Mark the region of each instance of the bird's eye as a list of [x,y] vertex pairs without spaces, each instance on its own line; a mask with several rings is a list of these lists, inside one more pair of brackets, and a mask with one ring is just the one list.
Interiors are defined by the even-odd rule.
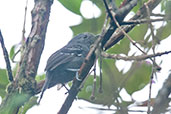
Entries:
[[85,35],[84,38],[85,40],[87,37],[87,35]]

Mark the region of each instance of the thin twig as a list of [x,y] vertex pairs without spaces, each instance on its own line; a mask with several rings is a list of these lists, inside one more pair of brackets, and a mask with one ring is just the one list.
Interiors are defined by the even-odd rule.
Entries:
[[97,79],[96,74],[96,61],[94,64],[94,70],[93,68],[94,73],[93,84],[93,88],[90,98],[91,100],[95,100],[95,96],[96,86],[96,77]]
[[154,57],[156,57],[171,53],[171,51],[164,51],[166,52],[161,52],[154,54],[145,55],[133,56],[122,56],[118,54],[110,54],[103,52],[101,53],[102,57],[112,59],[122,60],[129,61],[136,60],[134,61],[139,61],[147,59]]
[[133,25],[146,23],[153,22],[164,21],[168,19],[165,18],[161,18],[157,19],[145,19],[133,20],[125,21],[121,24],[124,25],[132,25],[133,23]]
[[3,37],[0,29],[0,38],[1,46],[3,51],[4,57],[6,64],[7,71],[8,73],[8,77],[11,82],[13,81],[13,77],[12,73],[11,66],[8,53],[4,43]]
[[115,3],[115,0],[109,0],[110,5],[112,9],[114,12],[118,10],[118,9]]
[[14,60],[16,56],[19,52],[23,52],[25,43],[25,35],[26,29],[25,31],[26,18],[27,12],[28,0],[26,0],[25,12],[24,16],[24,20],[22,34],[21,47],[16,53],[15,52],[12,58],[12,62],[15,63],[16,63],[18,62]]
[[100,63],[100,77],[99,88],[98,92],[101,93],[103,92],[102,83],[103,83],[102,79],[103,81],[102,74],[102,58],[101,54],[99,59]]
[[[99,90],[98,89],[99,93],[101,93],[103,92],[102,83],[102,62],[101,53],[101,49],[99,49],[100,53],[99,57],[100,59],[100,77]],[[104,33],[107,27],[108,18],[107,14],[103,25],[102,32],[103,33]],[[100,45],[99,48],[101,47]]]
[[[92,107],[86,107],[89,108],[101,111],[111,111],[111,112],[115,111],[119,112],[123,110],[119,109],[120,110],[116,109],[108,108],[104,108]],[[131,110],[129,109],[126,111],[131,112],[146,112],[146,110]]]
[[[115,31],[117,27],[117,26],[110,25],[108,29],[103,33],[101,33],[101,34],[97,40],[94,45],[89,52],[86,58],[85,59],[86,62],[83,63],[80,69],[79,76],[79,78],[84,80],[84,79],[88,73],[88,72],[93,65],[95,59],[94,55],[94,51],[98,48],[96,47],[99,46],[100,41],[101,43],[101,47],[103,47],[108,40]],[[79,88],[82,82],[83,81],[80,81],[76,80],[73,84],[70,90],[71,93],[69,94],[60,110],[58,113],[59,114],[63,114],[67,113],[73,102],[73,101],[78,93],[79,91],[78,87]],[[116,14],[117,19],[121,19],[119,20],[122,24],[122,22],[124,18],[136,4],[137,2],[137,0],[130,0],[131,4],[127,4],[126,6],[128,7],[124,8],[126,7],[122,7],[122,10],[118,11]],[[141,17],[145,16],[147,15],[142,14],[144,15],[140,16]],[[139,18],[138,16],[137,18]],[[153,10],[153,7],[152,8]]]
[[166,17],[166,15],[165,14],[161,14],[151,13],[151,16],[155,16],[162,17]]
[[27,12],[28,0],[26,0],[25,12],[24,16],[24,20],[22,34],[21,47],[20,49],[21,53],[21,57],[22,57],[23,51],[25,47],[26,38],[25,35],[26,29],[25,31],[26,20]]
[[139,47],[138,47],[135,41],[123,30],[115,18],[114,19],[114,20],[116,24],[118,27],[122,32],[129,40],[134,46],[144,54],[147,54]]
[[155,70],[154,72],[154,68],[153,66],[150,78],[149,93],[148,104],[147,105],[148,107],[147,114],[150,114],[151,110],[150,111],[151,105],[151,93],[153,80],[154,75],[153,77]]
[[[148,107],[147,114],[150,114],[151,111],[150,107],[151,109],[151,104],[150,106],[151,102],[151,98],[152,84],[155,72],[156,72],[155,68],[156,64],[154,64],[155,60],[156,61],[155,57],[152,58],[154,58],[153,67],[153,69],[150,80],[149,92]],[[155,38],[156,38],[154,34],[154,31],[153,26],[151,22],[148,22],[149,27],[151,31],[152,39],[152,50],[154,55],[156,53],[155,50],[156,43]],[[151,20],[150,19],[150,12],[149,8],[147,4],[144,4],[147,10],[146,9],[147,13],[147,19]]]
[[20,51],[20,48],[18,51],[13,54],[15,55],[13,55],[11,60],[12,60],[13,63],[17,63],[18,62],[14,60],[17,55]]
[[[110,41],[107,42],[104,47],[106,51],[108,49],[117,43],[124,38],[124,33],[123,35],[122,31],[118,31],[120,32],[116,32],[113,36],[114,37],[111,37]],[[136,12],[136,13],[131,19],[131,20],[135,20],[145,18],[147,15],[145,5],[143,5],[140,9],[140,10]],[[146,2],[150,8],[150,12],[151,11],[162,1],[160,0],[148,0],[150,1]],[[127,25],[123,27],[124,31],[128,32],[127,33],[132,30],[135,26],[136,25]]]
[[111,19],[113,22],[113,17],[107,3],[106,0],[103,0],[106,10],[108,13],[108,15]]
[[24,20],[22,34],[22,47],[25,43],[25,31],[26,33],[25,28],[26,20],[27,10],[28,0],[26,0],[25,12],[24,16]]
[[[147,55],[147,53],[145,52],[139,47],[138,46],[134,40],[123,30],[117,21],[115,17],[114,16],[114,20],[116,24],[121,31],[130,41],[134,46],[144,54]],[[160,70],[161,69],[160,66],[158,66],[156,62],[151,58],[149,58],[153,63],[154,65],[155,63],[156,69]]]
[[[148,24],[150,28],[152,36],[152,48],[154,55],[155,53],[155,43],[156,45],[155,38],[154,31],[152,23],[149,21],[148,20]],[[147,11],[147,19],[150,20],[150,11],[148,5],[145,4]],[[155,62],[155,58],[154,56],[154,60]]]

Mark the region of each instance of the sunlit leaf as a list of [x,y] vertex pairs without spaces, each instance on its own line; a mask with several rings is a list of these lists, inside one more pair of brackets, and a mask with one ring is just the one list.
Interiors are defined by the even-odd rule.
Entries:
[[42,80],[44,80],[46,75],[44,74],[40,74],[42,75],[37,75],[36,78],[37,83],[38,82]]

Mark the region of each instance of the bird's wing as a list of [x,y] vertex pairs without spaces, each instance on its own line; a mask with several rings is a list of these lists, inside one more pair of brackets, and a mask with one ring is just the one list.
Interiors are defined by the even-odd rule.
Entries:
[[80,53],[81,55],[82,50],[81,46],[77,45],[73,45],[71,46],[66,46],[52,54],[49,58],[47,62],[47,64],[45,70],[49,70],[50,71],[58,67],[59,66],[71,61],[77,56],[79,56]]

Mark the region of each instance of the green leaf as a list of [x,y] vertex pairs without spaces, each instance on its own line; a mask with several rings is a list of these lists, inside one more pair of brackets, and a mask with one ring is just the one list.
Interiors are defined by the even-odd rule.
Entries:
[[15,113],[13,112],[15,111],[10,109],[14,109],[14,107],[20,106],[20,105],[24,103],[22,102],[26,102],[31,96],[30,94],[26,94],[22,92],[21,93],[15,92],[13,92],[13,94],[10,94],[10,98],[9,96],[8,99],[10,102],[9,104],[8,102],[8,106],[3,107],[3,110],[0,110],[0,114],[10,114]]
[[150,49],[152,45],[152,41],[150,40],[149,42],[149,40],[151,36],[151,32],[150,34],[146,36],[145,40],[141,42],[138,43],[145,48]]
[[103,90],[103,93],[99,93],[99,76],[97,76],[96,88],[95,95],[95,100],[90,100],[91,93],[93,89],[93,76],[89,76],[84,85],[84,87],[80,93],[79,93],[78,97],[80,98],[96,104],[101,104],[106,105],[110,107],[113,103],[114,105],[114,100],[113,100],[115,96],[119,96],[119,93],[117,93],[118,87],[120,85],[120,81],[122,78],[120,71],[119,73],[115,65],[115,61],[114,60],[104,59],[103,62],[102,66],[103,78],[103,82],[102,86]]
[[132,11],[135,13],[139,10],[144,3],[148,1],[149,0],[138,0],[138,2],[136,6],[134,7]]
[[60,3],[63,4],[64,7],[73,12],[79,15],[81,15],[80,10],[80,8],[82,0],[59,0]]
[[15,49],[16,45],[13,45],[11,49],[10,50],[10,59],[12,60],[15,53]]
[[[90,100],[90,98],[93,88],[93,76],[89,76],[84,85],[84,87],[80,93],[79,93],[78,97],[82,99],[86,100],[92,103],[106,105],[110,107],[112,105],[117,105],[113,102],[116,97],[120,97],[119,93],[122,88],[125,88],[128,93],[128,94],[132,95],[132,93],[141,89],[146,85],[149,83],[150,76],[152,69],[151,65],[150,65],[145,62],[134,62],[132,65],[132,66],[128,72],[124,74],[122,72],[119,72],[115,64],[115,60],[109,59],[103,59],[102,68],[103,78],[103,82],[102,86],[103,90],[103,93],[99,93],[98,91],[99,87],[99,76],[97,76],[96,87],[95,96],[95,100]],[[123,105],[129,105],[129,102],[128,104],[124,104],[124,101],[122,101]],[[130,103],[132,103],[131,101]]]
[[122,53],[127,55],[130,50],[130,41],[126,38],[123,39],[118,43],[106,51],[109,53],[114,54],[121,54]]
[[[83,99],[90,101],[90,98],[93,87],[93,76],[91,75],[90,74],[86,80],[86,83],[84,85],[84,87],[83,87],[81,92],[79,92],[78,97],[78,98]],[[96,81],[99,82],[99,77],[98,78],[97,76]],[[99,87],[97,84],[97,89]]]
[[129,71],[125,74],[124,78],[125,77],[126,84],[125,82],[125,88],[128,93],[128,94],[132,95],[133,92],[134,94],[134,92],[142,89],[143,88],[149,83],[150,77],[152,70],[152,66],[148,63],[144,61],[145,62],[134,62],[131,67]]
[[95,99],[93,100],[90,99],[93,88],[93,76],[89,76],[84,85],[84,87],[80,93],[79,91],[78,97],[79,99],[83,99],[92,103],[99,104],[108,105],[106,106],[111,106],[113,103],[114,102],[110,99],[113,99],[113,94],[111,94],[111,91],[113,91],[112,88],[109,83],[106,82],[108,81],[104,81],[103,86],[103,93],[99,93],[98,91],[99,87],[99,77],[96,78],[97,82],[96,80],[97,85],[96,83]]
[[72,26],[71,28],[74,33],[74,35],[85,32],[95,33],[94,34],[100,33],[101,29],[103,25],[102,25],[104,21],[104,18],[102,17],[98,18],[88,19],[83,18],[83,22],[79,25],[75,26]]
[[166,7],[165,5],[166,11],[166,15],[170,15],[171,16],[170,12],[171,10],[171,1],[169,0],[170,1],[166,1]]
[[20,114],[20,113],[23,114],[24,114],[31,108],[38,103],[37,102],[38,97],[33,96],[29,101],[25,103],[23,107],[20,108],[19,113]]
[[171,22],[170,21],[166,23],[167,24],[163,26],[158,29],[157,30],[156,37],[157,37],[161,40],[166,39],[164,38],[168,38],[168,37],[171,33]]
[[0,96],[3,98],[5,96],[6,92],[6,87],[8,84],[9,83],[8,78],[6,71],[6,69],[0,69]]
[[146,35],[148,28],[148,24],[143,24],[139,25],[133,28],[133,30],[132,30],[127,34],[131,35],[129,36],[132,37],[133,40],[138,41],[144,40],[144,36]]
[[123,1],[124,0],[116,0],[115,2],[117,7],[119,7]]
[[46,75],[44,74],[40,74],[42,75],[37,75],[36,77],[36,81],[39,82],[42,80],[44,80]]
[[83,18],[83,20],[81,24],[75,26],[71,26],[71,28],[74,33],[74,35],[85,32],[90,32],[96,34],[101,32],[101,29],[103,25],[105,17],[105,9],[102,1],[98,0],[93,1],[93,2],[96,6],[97,4],[98,9],[99,7],[102,13],[100,17],[99,18],[87,19]]
[[171,1],[169,0],[163,0],[165,1],[161,1],[161,12],[165,12],[166,16],[166,17],[171,18],[171,13],[170,15],[171,7]]

